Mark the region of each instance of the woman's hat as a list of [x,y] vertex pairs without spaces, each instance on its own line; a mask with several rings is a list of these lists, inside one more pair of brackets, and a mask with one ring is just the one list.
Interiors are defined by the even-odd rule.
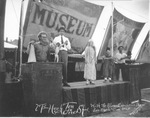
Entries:
[[44,31],[40,31],[37,36],[38,38],[41,37],[41,34],[46,34],[46,35],[48,34]]

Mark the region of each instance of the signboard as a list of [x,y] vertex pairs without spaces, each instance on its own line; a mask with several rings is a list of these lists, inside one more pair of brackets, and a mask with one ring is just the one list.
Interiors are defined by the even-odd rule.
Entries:
[[[113,16],[114,20],[113,18],[113,44],[114,54],[118,51],[118,47],[120,46],[124,46],[125,53],[126,52],[131,51],[134,44],[137,38],[137,37],[139,34],[144,25],[144,23],[137,22],[130,19],[126,17],[120,13],[115,9],[114,8]],[[109,47],[111,47],[111,40],[109,40]]]
[[[115,9],[114,8],[113,15],[113,49],[114,53],[113,51],[114,57],[117,51],[118,51],[118,47],[120,46],[124,46],[124,51],[126,52],[131,51],[135,42],[145,23],[141,23],[141,22],[134,21],[128,18],[120,13]],[[106,52],[106,48],[109,47],[112,49],[111,46],[112,48],[112,16],[109,21],[108,26],[106,30],[105,36],[103,40],[103,44],[100,53],[99,51],[98,59],[100,59],[102,55],[103,56]]]
[[44,0],[43,2],[39,2],[35,0],[36,1],[30,1],[28,6],[24,29],[24,36],[23,47],[25,50],[30,40],[38,40],[37,35],[40,31],[44,31],[47,32],[48,36],[49,39],[53,38],[58,35],[58,32],[61,27],[64,26],[66,30],[67,31],[65,35],[68,37],[71,43],[72,49],[74,53],[82,53],[88,41],[91,37],[95,29],[98,20],[103,9],[103,7],[83,1],[84,0]]

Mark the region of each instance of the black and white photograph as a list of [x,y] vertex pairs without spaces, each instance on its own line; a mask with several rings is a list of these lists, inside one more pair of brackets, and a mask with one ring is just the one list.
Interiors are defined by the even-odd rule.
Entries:
[[0,0],[0,117],[150,117],[150,40],[149,36],[150,32],[150,12],[149,8],[150,4],[149,0]]

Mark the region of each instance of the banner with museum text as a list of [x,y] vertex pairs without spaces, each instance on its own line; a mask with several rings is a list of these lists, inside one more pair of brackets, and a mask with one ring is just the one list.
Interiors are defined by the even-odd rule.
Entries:
[[148,33],[142,45],[137,59],[136,62],[143,63],[150,63],[150,46],[149,33]]
[[35,0],[33,1],[31,0],[28,6],[25,22],[24,29],[24,36],[23,47],[25,50],[30,40],[37,40],[37,34],[41,31],[46,31],[50,40],[50,36],[51,37],[53,38],[58,35],[58,31],[63,25],[67,31],[65,35],[68,37],[71,43],[73,53],[82,53],[88,41],[91,37],[94,31],[100,16],[103,9],[103,6],[99,6],[91,3],[89,3],[83,0],[45,0],[41,2],[37,2],[40,0]]
[[[136,40],[139,34],[145,23],[141,23],[141,22],[134,21],[128,18],[122,14],[120,13],[115,9],[114,8],[113,15],[113,47],[114,53],[113,51],[114,57],[117,51],[118,51],[118,47],[120,46],[124,46],[125,52],[131,51]],[[103,40],[104,46],[103,44],[104,49],[103,47],[99,54],[98,58],[99,58],[103,55],[105,54],[107,46],[108,47],[112,48],[111,47],[112,43],[112,20],[110,20],[108,24],[108,28],[107,28],[106,32],[105,36],[106,35]]]

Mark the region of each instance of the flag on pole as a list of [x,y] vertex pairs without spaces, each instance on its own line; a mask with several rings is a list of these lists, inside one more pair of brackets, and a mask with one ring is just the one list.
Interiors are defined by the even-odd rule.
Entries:
[[143,63],[150,63],[150,46],[149,33],[148,33],[142,45],[137,59],[136,62]]

